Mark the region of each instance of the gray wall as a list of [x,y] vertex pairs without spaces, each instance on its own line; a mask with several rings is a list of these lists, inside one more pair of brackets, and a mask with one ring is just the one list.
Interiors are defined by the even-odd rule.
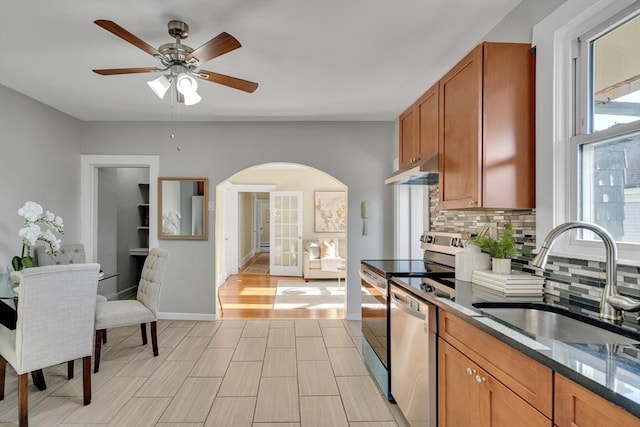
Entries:
[[[97,262],[101,264],[101,269],[107,273],[118,272],[117,246],[118,240],[118,203],[117,168],[100,168],[98,171],[98,215]],[[98,293],[107,297],[111,297],[117,294],[117,289],[118,277],[104,280],[99,283]]]
[[[382,183],[392,172],[389,159],[393,157],[394,124],[390,122],[198,122],[176,123],[86,122],[82,126],[83,139],[82,154],[109,154],[160,155],[160,176],[197,176],[208,177],[210,181],[209,198],[215,200],[215,186],[247,167],[268,162],[289,162],[305,164],[327,172],[348,186],[349,196],[348,243],[348,281],[354,285],[349,287],[347,316],[360,316],[359,259],[392,256],[391,190]],[[214,278],[215,241],[214,212],[209,212],[209,239],[205,241],[178,241],[160,240],[160,246],[170,251],[171,255],[160,303],[162,313],[188,313],[194,315],[212,315],[215,309]],[[360,203],[368,200],[370,208],[368,236],[361,236]]]
[[22,227],[21,217],[17,216],[17,210],[28,200],[34,201],[63,218],[65,226],[63,242],[70,243],[80,242],[80,169],[81,125],[80,121],[14,91],[0,84],[0,270],[4,271],[13,256],[19,255],[22,245],[17,231]]
[[[239,171],[257,164],[282,161],[305,164],[324,171],[347,185],[349,189],[349,229],[348,280],[355,285],[349,288],[347,316],[359,316],[360,297],[358,269],[360,259],[392,256],[391,190],[383,185],[383,180],[392,173],[389,159],[395,155],[392,145],[396,135],[393,123],[387,122],[211,122],[177,123],[82,122],[0,85],[0,151],[3,161],[0,170],[0,193],[3,199],[0,208],[0,268],[9,265],[11,257],[19,252],[21,244],[17,234],[22,222],[16,212],[26,200],[35,200],[65,220],[64,242],[80,242],[80,154],[155,154],[160,156],[160,176],[204,176],[210,179],[209,197],[215,199],[215,186]],[[209,212],[210,238],[206,241],[161,241],[160,246],[171,251],[172,255],[160,304],[161,312],[210,315],[215,312],[214,277],[214,212]],[[369,236],[361,236],[359,209],[362,200],[368,201],[370,206]]]
[[131,257],[130,248],[148,247],[148,231],[138,230],[138,227],[142,225],[138,204],[144,202],[138,182],[149,182],[149,168],[127,168],[117,168],[117,202],[118,216],[117,239],[117,270],[120,274],[118,278],[117,293],[123,298],[135,293],[139,279],[138,275],[141,270],[145,257]]

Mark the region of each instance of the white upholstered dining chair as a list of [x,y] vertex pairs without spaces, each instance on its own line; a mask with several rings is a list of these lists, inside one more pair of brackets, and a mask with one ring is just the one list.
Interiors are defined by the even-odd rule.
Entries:
[[27,377],[30,372],[76,359],[83,358],[83,380],[84,404],[88,405],[91,400],[91,358],[93,347],[97,283],[98,283],[99,264],[71,264],[28,268],[19,272],[20,280],[18,290],[16,330],[0,332],[0,400],[4,399],[6,363],[10,364],[19,376],[18,391],[19,426],[28,426],[28,400]]
[[[46,252],[47,246],[39,245],[35,247],[36,261],[38,266],[58,265],[77,264],[85,263],[86,261],[85,249],[83,244],[71,243],[61,245],[59,250],[54,254]],[[103,302],[108,299],[104,296],[96,293],[96,302]]]
[[96,331],[95,348],[94,372],[98,373],[103,335],[108,328],[112,328],[140,324],[143,345],[147,345],[147,334],[146,323],[150,324],[153,352],[154,356],[158,356],[157,327],[157,316],[160,291],[169,257],[169,251],[153,247],[145,260],[142,271],[135,300],[123,300],[100,302],[96,304],[96,320],[95,327]]

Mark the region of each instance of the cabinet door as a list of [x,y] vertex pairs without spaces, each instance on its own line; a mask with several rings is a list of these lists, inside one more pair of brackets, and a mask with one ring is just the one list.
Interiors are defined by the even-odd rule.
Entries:
[[640,426],[640,419],[627,412],[560,375],[556,374],[555,379],[555,389],[554,422],[559,427],[623,427]]
[[479,406],[478,386],[473,380],[473,376],[478,372],[478,368],[474,363],[459,352],[445,341],[440,338],[439,343],[438,407],[438,427],[479,426],[480,417]]
[[449,71],[439,82],[439,95],[440,113],[439,120],[440,188],[440,209],[455,209],[476,207],[481,199],[481,151],[482,137],[482,64],[483,52],[481,44]]
[[438,125],[439,109],[438,96],[439,90],[437,82],[417,101],[416,105],[418,120],[417,155],[417,160],[424,160],[430,156],[438,153]]
[[416,157],[417,133],[417,120],[416,105],[414,104],[399,116],[399,122],[399,147],[400,153],[399,165],[400,169],[411,167],[415,161]]
[[483,62],[483,138],[482,199],[480,203],[487,208],[531,208],[535,206],[535,186],[534,95],[534,58],[529,45],[512,43],[485,43],[484,47]]
[[515,425],[522,427],[552,427],[552,422],[534,408],[528,404],[508,388],[484,371],[480,371],[475,378],[476,382],[479,383],[480,393],[480,412],[482,422],[477,425],[492,427],[511,427]]

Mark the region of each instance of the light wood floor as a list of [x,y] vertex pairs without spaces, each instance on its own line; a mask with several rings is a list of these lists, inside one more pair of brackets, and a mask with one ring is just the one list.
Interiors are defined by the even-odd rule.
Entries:
[[[225,319],[344,319],[344,309],[316,309],[300,308],[281,310],[273,309],[278,280],[292,280],[301,281],[302,277],[287,277],[241,273],[229,277],[225,283],[218,288],[222,310],[220,318]],[[257,257],[269,255],[264,253],[257,255],[240,269],[240,271],[246,270]]]
[[[360,357],[361,330],[359,321],[325,320],[224,320],[212,322],[178,321],[158,321],[160,355],[155,359],[149,346],[142,346],[138,326],[110,329],[101,362],[101,372],[92,376],[93,401],[89,406],[82,406],[82,376],[79,367],[73,380],[66,380],[66,364],[45,369],[48,389],[40,392],[29,383],[30,426],[122,426],[194,427],[199,426],[296,427],[407,427],[397,408],[383,398]],[[7,365],[6,394],[0,405],[0,426],[17,426],[17,384],[15,372]]]

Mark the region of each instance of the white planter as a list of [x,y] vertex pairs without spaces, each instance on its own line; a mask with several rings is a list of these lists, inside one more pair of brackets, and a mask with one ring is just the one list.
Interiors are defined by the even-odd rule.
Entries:
[[10,273],[10,277],[11,283],[16,285],[19,284],[21,276],[21,273],[20,273],[16,271],[11,271]]
[[511,259],[497,258],[492,258],[492,271],[497,274],[504,274],[506,275],[511,273]]
[[469,244],[464,243],[465,251],[455,254],[455,277],[457,280],[470,281],[472,280],[473,271],[478,270],[488,270],[490,267],[490,258],[489,254],[481,252],[479,247],[474,244]]

